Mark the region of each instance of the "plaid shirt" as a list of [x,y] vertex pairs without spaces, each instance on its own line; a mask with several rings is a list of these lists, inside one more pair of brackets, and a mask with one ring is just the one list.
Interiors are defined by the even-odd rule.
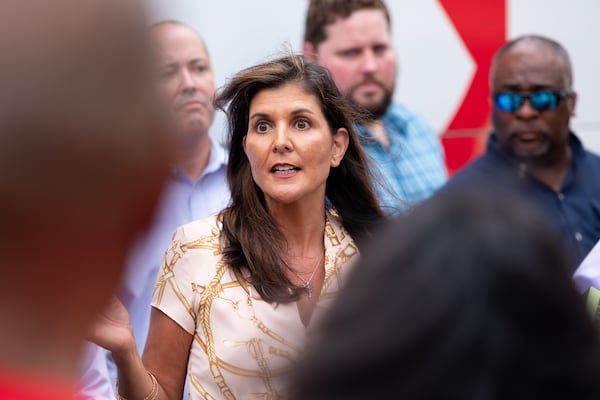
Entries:
[[360,140],[372,163],[376,189],[385,212],[389,214],[398,214],[416,205],[430,196],[445,183],[447,176],[443,150],[438,136],[422,117],[400,104],[393,102],[382,119],[390,142],[390,147],[387,151],[379,142],[374,139],[364,127],[358,126],[358,130],[362,135]]

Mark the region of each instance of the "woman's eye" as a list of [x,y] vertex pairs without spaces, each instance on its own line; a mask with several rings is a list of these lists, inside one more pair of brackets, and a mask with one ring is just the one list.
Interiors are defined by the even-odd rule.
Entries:
[[264,133],[268,131],[269,127],[269,125],[265,122],[258,122],[256,126],[256,131],[259,133]]
[[310,122],[304,119],[300,119],[295,122],[296,129],[297,128],[301,130],[305,130],[310,128]]

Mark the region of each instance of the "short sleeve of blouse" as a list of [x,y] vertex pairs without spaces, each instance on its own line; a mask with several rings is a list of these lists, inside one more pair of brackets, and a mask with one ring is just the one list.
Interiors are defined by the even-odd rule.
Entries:
[[195,334],[198,306],[198,288],[207,284],[214,275],[216,264],[218,260],[219,248],[219,231],[214,217],[189,223],[180,227],[175,231],[170,246],[165,253],[153,292],[152,306],[158,309],[181,326],[187,333]]

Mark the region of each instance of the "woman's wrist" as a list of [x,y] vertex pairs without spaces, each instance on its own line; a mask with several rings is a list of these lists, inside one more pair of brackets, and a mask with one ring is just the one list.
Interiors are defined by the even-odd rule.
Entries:
[[112,358],[117,366],[122,365],[126,365],[133,361],[137,361],[140,357],[137,347],[137,342],[136,344],[135,338],[132,332],[130,337],[116,350],[111,351]]
[[134,342],[134,346],[128,346],[126,350],[118,353],[113,353],[114,360],[117,367],[117,395],[120,400],[153,400],[157,399],[159,391],[159,383],[153,374],[146,369],[138,353]]
[[[152,388],[149,394],[144,397],[143,400],[156,400],[158,396],[158,382],[154,375],[150,372],[151,371],[146,370],[147,375],[149,376],[152,382]],[[129,400],[120,394],[119,389],[118,381],[117,380],[116,391],[118,398],[118,400]]]

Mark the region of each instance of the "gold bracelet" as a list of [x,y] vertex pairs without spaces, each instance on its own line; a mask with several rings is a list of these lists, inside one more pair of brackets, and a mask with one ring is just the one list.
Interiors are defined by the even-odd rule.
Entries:
[[[146,372],[150,377],[152,381],[153,386],[151,392],[142,400],[156,400],[158,396],[158,384],[157,380],[153,374],[150,371],[146,370]],[[127,400],[127,399],[119,394],[118,389],[118,381],[117,383],[117,392],[118,400]]]

